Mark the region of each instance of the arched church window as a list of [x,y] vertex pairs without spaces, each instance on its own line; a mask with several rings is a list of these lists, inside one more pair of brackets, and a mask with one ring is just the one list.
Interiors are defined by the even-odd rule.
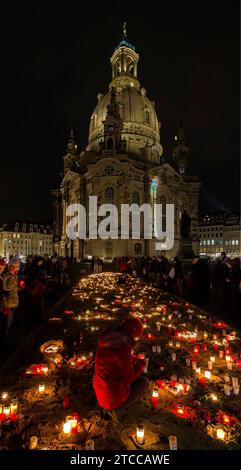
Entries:
[[145,109],[144,112],[144,120],[146,124],[150,124],[150,111],[147,109]]
[[141,243],[135,243],[134,247],[135,255],[141,255],[142,253],[142,247]]
[[113,166],[109,165],[108,164],[105,168],[105,174],[108,175],[112,175],[114,171],[114,170]]
[[162,206],[162,231],[165,231],[166,229],[166,205],[167,203],[166,196],[162,195],[161,194],[159,202]]
[[135,191],[134,191],[132,195],[132,202],[139,205],[140,203],[140,196],[139,192]]
[[114,145],[113,138],[108,138],[107,141],[107,150],[113,150]]
[[114,199],[114,189],[111,187],[107,187],[105,191],[105,200],[108,202],[112,202]]

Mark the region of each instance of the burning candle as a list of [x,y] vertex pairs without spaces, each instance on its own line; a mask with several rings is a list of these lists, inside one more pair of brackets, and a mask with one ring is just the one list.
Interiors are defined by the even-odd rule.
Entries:
[[8,398],[8,393],[7,392],[3,392],[2,395],[2,400],[6,401],[5,400]]
[[201,367],[196,367],[196,374],[200,375],[201,371]]
[[232,370],[232,362],[227,362],[227,368],[228,370]]
[[178,405],[178,409],[177,410],[178,414],[183,415],[184,413],[184,406],[182,405]]
[[29,449],[31,450],[35,449],[37,445],[38,441],[38,440],[37,436],[33,436],[30,438]]
[[223,350],[219,350],[219,356],[222,360],[224,356],[224,351]]
[[180,348],[180,342],[176,342],[176,348]]
[[204,339],[207,339],[208,338],[208,334],[205,330],[203,333]]
[[170,450],[177,450],[177,437],[173,435],[170,435],[169,438],[169,444]]
[[65,435],[70,435],[71,431],[71,423],[69,422],[65,422],[63,426],[63,431]]
[[215,355],[211,355],[210,357],[210,361],[215,362]]
[[43,395],[45,391],[45,384],[41,383],[38,388],[39,394]]
[[215,393],[211,393],[210,395],[210,399],[214,402],[218,401],[218,398],[216,394]]
[[225,357],[226,362],[231,362],[231,356],[226,354]]
[[173,347],[173,341],[169,341],[168,345],[169,343],[169,347]]
[[232,383],[233,387],[239,386],[238,385],[238,378],[233,376],[232,379]]
[[151,399],[154,410],[155,409],[158,407],[158,401],[159,393],[158,389],[153,389],[152,394],[152,399]]
[[4,415],[9,416],[11,411],[11,410],[10,406],[4,406],[3,410],[3,414],[6,414]]
[[230,393],[231,389],[230,385],[226,384],[224,386],[224,393],[226,396],[230,396]]
[[207,379],[211,379],[211,374],[210,370],[206,370],[204,373],[204,377]]
[[224,440],[225,436],[225,432],[222,428],[218,428],[216,432],[217,438],[223,440]]
[[10,406],[10,413],[13,414],[17,414],[18,405],[18,401],[15,397],[14,399],[12,399]]
[[138,444],[142,445],[144,443],[144,439],[145,433],[144,427],[143,425],[139,425],[138,427],[137,425],[136,432],[136,439]]
[[233,387],[233,391],[234,395],[238,395],[239,394],[240,386],[241,385],[237,385]]
[[156,322],[157,330],[160,331],[161,325],[161,323],[160,322]]
[[208,369],[211,370],[212,370],[213,364],[214,363],[210,360],[209,362],[208,360]]

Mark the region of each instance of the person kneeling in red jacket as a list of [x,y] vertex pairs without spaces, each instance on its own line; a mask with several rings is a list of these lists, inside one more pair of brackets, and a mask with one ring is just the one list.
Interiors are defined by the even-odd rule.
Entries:
[[134,359],[132,356],[132,349],[134,342],[142,336],[143,332],[143,325],[139,319],[132,317],[128,317],[120,326],[112,330],[107,330],[100,336],[95,361],[95,368],[93,380],[93,386],[98,403],[103,408],[108,411],[114,421],[118,421],[122,413],[134,403],[140,400],[149,387],[149,383],[148,379],[144,377],[140,377],[145,367],[146,363],[143,359]]

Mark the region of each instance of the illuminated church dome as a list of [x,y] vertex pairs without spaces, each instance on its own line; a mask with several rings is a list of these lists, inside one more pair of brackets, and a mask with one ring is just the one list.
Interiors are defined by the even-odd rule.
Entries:
[[132,153],[136,155],[140,155],[142,149],[150,145],[160,158],[163,151],[160,142],[160,124],[157,117],[154,103],[148,99],[145,88],[141,88],[137,75],[137,67],[139,56],[135,51],[135,47],[127,40],[125,25],[124,24],[122,41],[118,45],[110,59],[112,67],[112,80],[109,86],[109,90],[105,96],[100,93],[97,95],[98,102],[90,119],[89,138],[87,150],[98,151],[100,144],[103,140],[104,136],[104,122],[108,111],[107,106],[109,105],[113,88],[116,95],[116,100],[119,106],[119,111],[122,122],[122,127],[121,138],[126,141],[126,149],[128,153]]

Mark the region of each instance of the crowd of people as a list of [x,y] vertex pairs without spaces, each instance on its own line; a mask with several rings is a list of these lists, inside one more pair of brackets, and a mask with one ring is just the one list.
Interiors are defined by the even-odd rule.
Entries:
[[46,301],[54,299],[57,292],[63,292],[69,288],[71,284],[68,273],[69,261],[68,257],[58,257],[57,255],[49,256],[35,256],[29,255],[25,263],[22,263],[19,257],[11,256],[7,264],[4,258],[0,258],[0,335],[1,345],[3,345],[9,333],[14,317],[16,309],[24,311],[24,322],[26,323],[27,331],[34,325],[43,321],[43,314],[45,309]]
[[[171,261],[164,256],[148,257],[122,257],[114,260],[116,267],[123,275],[128,274],[139,277],[149,283],[151,283],[165,291],[186,299],[204,308],[208,308],[211,306],[219,313],[229,314],[234,317],[240,313],[241,309],[241,276],[240,259],[229,259],[224,251],[212,264],[206,259],[194,254],[190,263],[182,262],[177,256]],[[124,284],[124,277],[118,281]]]

